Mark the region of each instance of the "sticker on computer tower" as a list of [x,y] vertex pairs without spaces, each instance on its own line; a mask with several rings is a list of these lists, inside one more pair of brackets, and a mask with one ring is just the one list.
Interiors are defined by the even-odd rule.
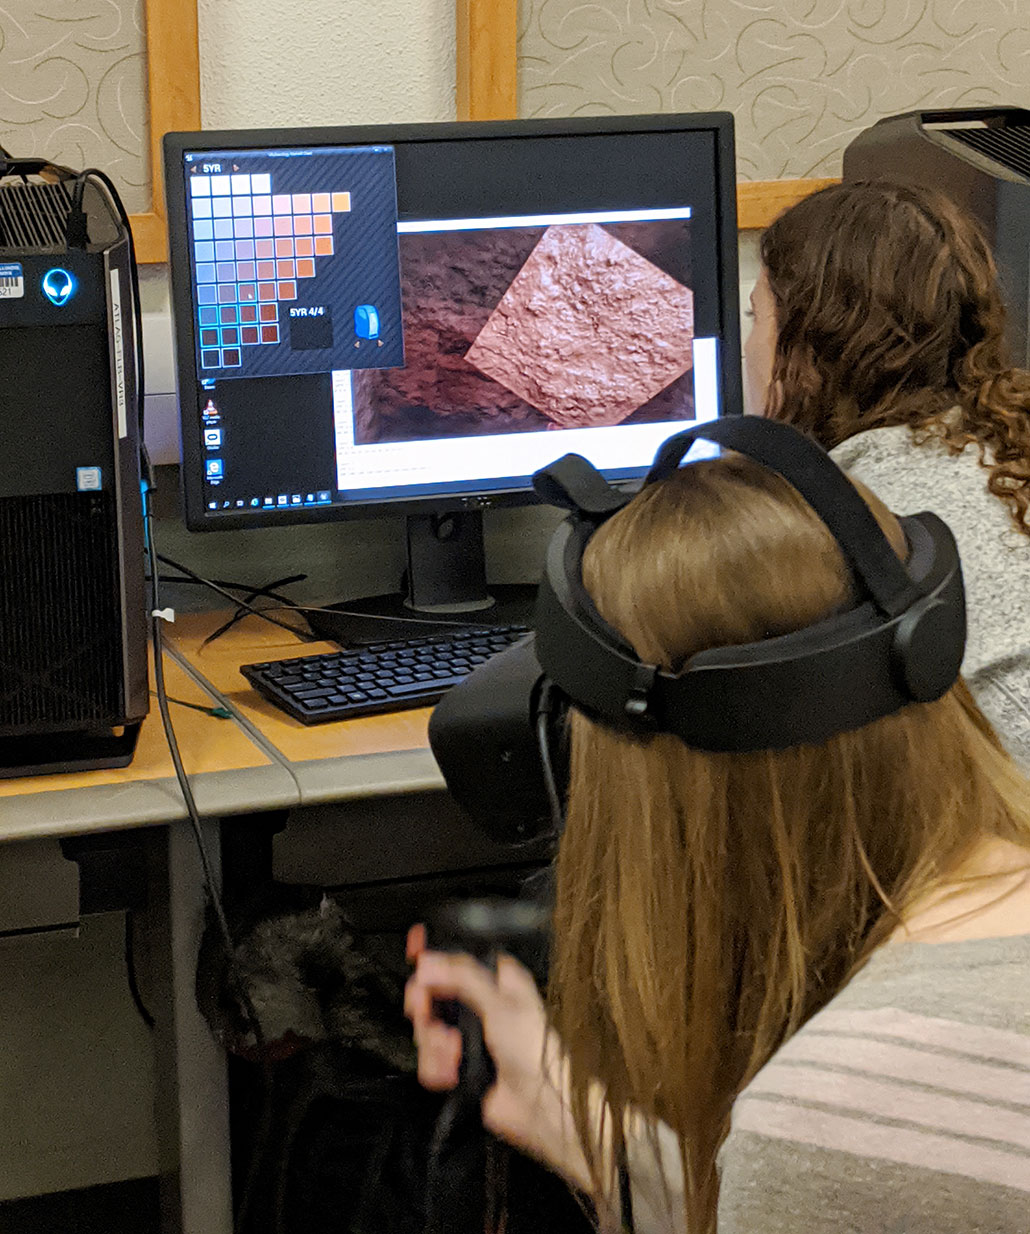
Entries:
[[23,268],[20,263],[0,263],[0,299],[24,298],[24,283]]
[[102,490],[102,471],[100,467],[76,467],[76,489],[81,492]]

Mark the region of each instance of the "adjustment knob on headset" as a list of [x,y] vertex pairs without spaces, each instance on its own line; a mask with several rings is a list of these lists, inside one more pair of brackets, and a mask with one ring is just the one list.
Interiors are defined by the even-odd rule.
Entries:
[[913,701],[929,702],[940,698],[954,683],[959,674],[965,643],[965,624],[964,607],[946,603],[938,598],[927,597],[915,603],[903,614],[897,626],[892,651],[893,668],[900,684]]

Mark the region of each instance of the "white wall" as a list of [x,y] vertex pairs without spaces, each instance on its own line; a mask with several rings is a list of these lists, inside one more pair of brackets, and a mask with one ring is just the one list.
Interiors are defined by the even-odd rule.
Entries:
[[454,119],[455,102],[455,0],[291,0],[199,0],[203,124],[204,128],[373,123]]

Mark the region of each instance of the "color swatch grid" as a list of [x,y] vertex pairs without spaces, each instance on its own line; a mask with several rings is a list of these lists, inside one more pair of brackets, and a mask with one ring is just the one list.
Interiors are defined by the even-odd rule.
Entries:
[[351,212],[350,192],[272,194],[270,174],[193,175],[189,177],[194,244],[201,369],[241,367],[243,347],[280,342],[279,302],[296,300],[298,280],[315,277],[315,258],[333,255],[333,214]]

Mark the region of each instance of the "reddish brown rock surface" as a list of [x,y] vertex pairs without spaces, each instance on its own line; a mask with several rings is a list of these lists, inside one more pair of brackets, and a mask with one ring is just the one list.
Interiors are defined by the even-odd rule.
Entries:
[[581,226],[551,226],[546,232],[467,353],[469,363],[517,394],[562,427],[589,427],[618,424],[692,366],[693,292],[598,225]]
[[[353,372],[355,435],[359,443],[544,430],[560,427],[526,399],[471,365],[465,356],[545,233],[539,228],[515,228],[496,231],[408,234],[401,236],[401,263],[405,329],[405,367],[396,369]],[[602,230],[619,238],[679,284],[690,280],[689,232],[682,221],[611,224]],[[631,422],[676,421],[693,417],[693,380],[687,370],[635,410]]]

